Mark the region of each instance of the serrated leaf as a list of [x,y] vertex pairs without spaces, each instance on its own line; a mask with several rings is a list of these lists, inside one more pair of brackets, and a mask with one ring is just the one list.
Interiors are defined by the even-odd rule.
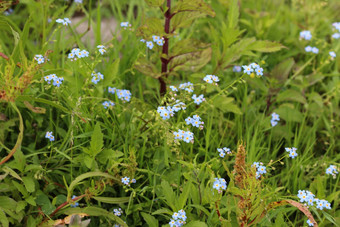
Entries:
[[141,214],[148,226],[153,227],[158,227],[159,225],[158,220],[154,217],[152,215],[142,212],[141,213]]
[[143,74],[147,76],[150,76],[154,78],[158,78],[159,77],[161,73],[160,74],[159,70],[156,65],[151,62],[145,58],[143,57],[141,58],[139,58],[134,65],[134,68]]
[[194,39],[183,39],[176,43],[176,45],[171,49],[171,53],[169,56],[170,59],[181,55],[190,53],[202,51],[202,50],[207,48],[211,45],[210,44],[206,44],[201,42],[201,41]]
[[102,134],[99,122],[96,123],[93,133],[91,137],[90,148],[91,146],[92,156],[94,157],[100,152],[104,144],[103,139],[103,134]]
[[236,61],[249,50],[249,46],[256,41],[255,38],[245,38],[234,44],[229,48],[226,50],[225,51],[220,62],[222,70],[223,69],[232,63]]
[[153,35],[162,36],[165,34],[163,25],[163,21],[160,19],[152,17],[153,18],[148,18],[138,29],[136,34],[137,36],[141,36],[148,39],[149,37],[150,39]]
[[125,203],[129,202],[130,198],[131,197],[119,197],[115,198],[111,197],[101,197],[93,196],[95,197],[91,197],[94,199],[101,202],[112,204],[116,204]]
[[16,208],[16,213],[18,213],[23,210],[24,210],[27,204],[27,202],[25,201],[18,201]]
[[28,196],[30,197],[25,198],[25,201],[33,206],[36,206],[35,198],[32,196]]
[[105,71],[104,72],[104,76],[103,85],[104,87],[112,85],[113,82],[116,78],[119,70],[119,66],[120,60],[118,57],[113,63],[108,64]]
[[276,100],[277,102],[288,101],[294,101],[299,102],[303,104],[307,103],[306,102],[306,100],[304,96],[299,92],[293,89],[288,89],[278,94]]
[[187,71],[191,71],[195,72],[202,68],[204,66],[210,61],[212,52],[212,50],[210,47],[203,50],[198,51],[180,55],[175,57],[170,61],[169,65],[170,71],[176,71],[180,70]]
[[17,203],[16,201],[11,198],[10,198],[6,196],[0,196],[0,208],[6,209],[14,211],[16,209]]
[[191,26],[196,19],[202,17],[207,16],[203,13],[201,13],[197,11],[193,12],[182,12],[177,14],[172,17],[170,26],[170,30],[172,30],[174,31],[180,28],[183,28]]
[[176,198],[175,194],[172,189],[168,182],[164,180],[163,182],[162,180],[161,186],[162,188],[162,192],[165,197],[165,199],[168,205],[174,210],[176,210],[175,204]]
[[282,82],[286,81],[291,70],[295,63],[294,59],[293,58],[289,58],[281,62],[277,65],[276,65],[272,71],[271,70],[270,76],[275,78],[276,79],[280,82],[282,83]]
[[229,28],[233,28],[237,27],[239,15],[239,9],[238,0],[231,0],[230,3],[228,13],[228,26]]
[[154,7],[158,7],[162,5],[164,1],[165,0],[145,0],[146,3],[150,6]]
[[182,191],[177,203],[177,208],[179,209],[183,209],[186,203],[190,192],[191,186],[192,185],[189,181],[188,183],[186,183]]
[[6,215],[2,209],[0,207],[0,222],[1,222],[3,227],[7,227],[9,226],[9,222],[6,216]]
[[29,193],[30,191],[31,193],[35,191],[35,183],[32,177],[23,177],[22,179],[24,183],[25,187]]
[[294,106],[295,105],[285,104],[284,104],[279,107],[279,108],[274,111],[278,114],[279,114],[280,118],[288,122],[301,122],[303,119],[303,114],[297,110]]
[[264,40],[262,41],[257,41],[251,44],[248,48],[249,50],[261,52],[275,52],[281,50],[281,49],[286,47],[281,44],[276,42],[275,42]]
[[175,5],[171,11],[171,14],[177,14],[183,12],[191,12],[196,11],[213,17],[216,15],[212,8],[202,0],[179,0],[176,5]]

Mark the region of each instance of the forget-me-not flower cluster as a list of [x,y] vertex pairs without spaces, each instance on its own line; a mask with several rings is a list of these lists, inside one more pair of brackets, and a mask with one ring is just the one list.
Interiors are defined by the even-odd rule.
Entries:
[[272,113],[271,117],[272,115],[271,123],[272,127],[276,126],[278,122],[279,121],[280,121],[279,115],[274,112],[275,113]]
[[303,30],[305,31],[301,31],[300,34],[300,39],[311,40],[312,36],[311,32],[307,30]]
[[102,55],[106,52],[105,46],[103,45],[99,45],[97,46],[99,53],[100,51],[101,56]]
[[199,105],[200,104],[204,101],[205,101],[204,95],[202,94],[198,96],[195,94],[192,96],[192,100],[193,99],[195,104]]
[[159,106],[157,110],[157,111],[163,119],[164,120],[168,119],[173,116],[174,116],[175,112],[177,112],[182,109],[183,110],[187,109],[184,103],[179,101],[180,100],[176,100],[176,104],[172,106],[166,106],[168,107],[163,106]]
[[185,82],[187,83],[183,83],[179,85],[179,89],[184,90],[190,93],[192,93],[194,90],[194,85],[190,82]]
[[192,126],[200,128],[202,131],[204,123],[205,122],[201,121],[201,118],[196,114],[197,115],[193,115],[193,117],[187,117],[185,120],[187,125],[190,125],[191,123]]
[[259,179],[263,174],[267,173],[266,171],[266,167],[262,165],[264,164],[260,162],[254,162],[251,166],[251,167],[255,167],[256,169],[256,179]]
[[129,22],[128,22],[121,22],[120,26],[125,29],[132,26],[131,25]]
[[194,133],[193,133],[189,131],[178,130],[177,132],[173,132],[174,137],[176,137],[173,139],[178,140],[182,140],[187,143],[194,143]]
[[50,141],[54,141],[55,139],[53,135],[51,134],[54,132],[50,131],[52,132],[47,131],[45,137],[46,139],[47,137]]
[[330,165],[326,170],[326,174],[331,175],[334,177],[337,175],[335,174],[339,174],[338,173],[337,169],[335,165]]
[[242,69],[241,66],[236,65],[236,66],[233,67],[233,72],[241,72]]
[[297,155],[298,157],[297,151],[296,153],[297,149],[298,148],[293,147],[291,148],[285,148],[286,152],[289,152],[289,157],[293,158],[294,159]]
[[335,58],[336,58],[336,53],[334,51],[330,51],[329,54],[332,60]]
[[311,53],[318,54],[319,53],[319,49],[315,47],[307,46],[305,48],[306,53],[307,52],[313,52]]
[[225,179],[223,178],[215,178],[215,180],[213,184],[213,188],[219,191],[217,192],[219,193],[223,192],[222,191],[227,189],[227,184]]
[[187,218],[186,213],[183,209],[181,210],[177,211],[179,212],[174,212],[174,215],[173,213],[172,218],[169,223],[170,227],[179,227],[184,225],[185,223],[186,225],[186,220]]
[[339,32],[334,33],[332,36],[332,38],[337,39],[339,39],[340,37],[340,22],[335,22],[331,25],[335,28],[334,29],[338,31]]
[[57,74],[52,74],[45,76],[44,79],[47,83],[48,81],[48,84],[50,84],[52,80],[52,84],[57,87],[61,87],[60,86],[64,80],[64,78],[63,77],[59,77],[55,75]]
[[325,208],[327,209],[331,209],[331,205],[328,201],[324,200],[321,200],[317,198],[315,198],[315,195],[311,192],[307,190],[299,190],[297,195],[300,200],[301,203],[305,203],[305,205],[312,206],[316,205],[316,208],[322,210]]
[[60,18],[56,20],[56,23],[58,23],[62,24],[66,26],[70,24],[71,22],[69,18],[66,18],[62,19]]
[[39,55],[35,55],[34,60],[36,60],[38,64],[41,64],[45,62],[45,59],[43,55],[37,54]]
[[248,65],[244,65],[241,67],[245,70],[243,72],[248,74],[249,75],[253,74],[251,73],[256,73],[257,76],[263,76],[263,68],[262,68],[256,63],[252,63]]
[[73,48],[69,54],[68,53],[68,58],[72,60],[70,61],[77,60],[77,58],[82,58],[87,57],[89,56],[89,52],[85,50],[81,50],[78,48],[74,48],[74,50]]
[[120,100],[129,102],[131,98],[131,92],[129,90],[123,89],[118,89],[114,87],[108,87],[108,92],[112,94],[117,94],[117,95]]
[[114,102],[110,101],[104,101],[102,104],[104,107],[106,109],[111,106],[114,106],[116,104]]
[[213,75],[206,75],[203,79],[204,81],[210,84],[215,84],[216,86],[218,81],[219,83],[219,78],[217,76]]
[[[78,202],[74,202],[76,203],[69,205],[74,208],[79,206],[79,203]],[[74,195],[72,196],[72,200],[77,197]]]
[[114,210],[113,208],[114,215],[117,216],[121,216],[123,212],[121,208],[117,208],[119,209],[116,208]]
[[92,78],[91,81],[92,83],[97,84],[99,81],[104,79],[103,73],[102,75],[100,72],[96,72],[98,73],[91,73]]
[[225,158],[225,154],[229,154],[227,155],[231,154],[231,152],[230,148],[225,147],[223,148],[217,148],[218,153],[219,151],[219,156],[223,158],[224,156]]

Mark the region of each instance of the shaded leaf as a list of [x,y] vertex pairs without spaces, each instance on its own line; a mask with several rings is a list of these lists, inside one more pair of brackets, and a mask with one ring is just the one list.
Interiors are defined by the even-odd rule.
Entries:
[[185,71],[193,71],[193,72],[197,71],[207,64],[210,60],[211,58],[212,50],[210,47],[203,50],[180,55],[173,58],[170,63],[169,65],[170,71],[184,70]]
[[158,7],[162,5],[164,1],[165,0],[145,0],[145,1],[149,6]]
[[25,187],[29,193],[30,191],[31,193],[35,191],[35,183],[32,177],[23,177],[22,179],[24,183]]
[[279,117],[285,120],[285,121],[292,122],[301,122],[303,119],[303,115],[299,110],[295,109],[294,105],[286,104],[282,104],[279,108],[274,111],[281,116]]
[[163,26],[163,21],[160,19],[152,17],[147,19],[144,24],[139,27],[136,34],[137,36],[141,36],[145,38],[150,38],[154,35],[162,36],[165,34]]
[[172,8],[171,13],[172,14],[174,15],[183,12],[188,12],[196,11],[204,14],[209,15],[213,17],[216,15],[212,8],[202,0],[179,0],[176,5]]
[[91,146],[92,155],[93,157],[97,155],[101,150],[104,144],[103,143],[103,134],[102,134],[99,122],[96,123],[98,124],[96,124],[93,132],[91,137],[90,148]]
[[141,214],[148,226],[153,227],[158,227],[159,225],[158,220],[154,217],[152,215],[142,212],[141,213]]
[[138,70],[140,72],[145,75],[150,76],[154,78],[158,78],[159,77],[161,73],[160,73],[158,68],[153,63],[149,61],[146,58],[142,57],[144,58],[139,58],[134,65],[134,68]]
[[116,198],[110,197],[101,197],[93,196],[95,197],[91,197],[94,199],[101,202],[112,204],[116,204],[125,203],[129,201],[130,197],[120,197]]
[[257,41],[253,43],[253,44],[249,46],[249,50],[251,50],[261,52],[275,52],[281,50],[283,48],[285,48],[282,44],[275,42],[264,40],[262,41]]
[[233,28],[237,27],[239,15],[239,9],[238,0],[231,0],[230,3],[228,13],[228,26],[229,28]]
[[283,101],[294,101],[299,102],[303,104],[307,103],[306,102],[306,100],[304,96],[299,92],[293,89],[288,89],[278,94],[277,97],[276,101],[280,102]]
[[286,81],[291,70],[295,63],[294,59],[293,58],[289,58],[276,65],[274,68],[271,72],[270,75],[276,79],[280,82]]

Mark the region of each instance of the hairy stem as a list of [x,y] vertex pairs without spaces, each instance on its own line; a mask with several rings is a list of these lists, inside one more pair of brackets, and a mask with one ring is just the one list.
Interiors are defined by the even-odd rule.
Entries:
[[[162,97],[166,92],[166,84],[163,78],[161,78],[165,76],[167,79],[168,75],[168,64],[169,62],[168,57],[169,45],[169,41],[168,37],[163,37],[164,41],[162,52],[162,56],[166,56],[166,58],[161,57],[162,64],[161,73],[161,77],[159,78],[160,86],[160,93]],[[164,29],[165,33],[168,34],[170,33],[170,29],[171,11],[171,0],[167,0],[167,9],[164,15],[165,16],[165,20]]]

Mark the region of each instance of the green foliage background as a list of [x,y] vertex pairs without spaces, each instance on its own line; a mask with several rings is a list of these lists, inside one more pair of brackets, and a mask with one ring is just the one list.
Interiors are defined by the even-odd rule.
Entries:
[[[173,212],[184,209],[188,217],[186,226],[237,226],[237,201],[233,196],[233,175],[234,155],[221,159],[215,149],[226,146],[235,151],[242,140],[246,146],[248,165],[258,160],[269,166],[268,172],[262,180],[263,186],[257,193],[255,214],[260,214],[266,206],[258,201],[274,202],[289,198],[295,200],[298,189],[311,190],[316,196],[332,203],[332,210],[310,209],[319,226],[338,226],[340,221],[339,200],[339,176],[333,178],[325,173],[327,166],[339,163],[340,153],[339,57],[331,60],[328,53],[332,48],[339,56],[340,42],[331,38],[333,22],[340,21],[339,15],[340,5],[338,1],[301,0],[283,1],[250,0],[234,1],[229,0],[195,1],[207,4],[193,12],[185,12],[172,18],[176,36],[170,34],[170,57],[185,54],[198,56],[195,62],[186,57],[174,59],[185,65],[176,68],[176,61],[168,66],[174,69],[165,80],[168,85],[177,85],[188,80],[195,84],[195,94],[204,94],[207,101],[196,107],[192,102],[186,110],[167,121],[162,120],[156,111],[157,107],[169,101],[169,94],[160,97],[159,85],[161,49],[148,50],[140,40],[156,33],[162,36],[164,18],[159,7],[164,4],[162,0],[96,1],[84,1],[83,5],[61,1],[41,1],[23,0],[15,6],[13,14],[0,17],[0,49],[9,59],[0,58],[0,87],[15,98],[10,102],[2,100],[0,104],[0,154],[4,159],[18,143],[18,147],[13,157],[0,166],[0,222],[2,226],[37,226],[45,220],[44,225],[53,226],[54,221],[75,213],[88,213],[91,219],[90,226],[112,226],[116,223],[125,226],[162,226],[168,223]],[[295,207],[281,206],[267,213],[258,226],[306,226],[306,217]],[[184,119],[197,113],[205,122],[203,131],[195,130],[195,144],[177,143],[173,141],[172,131],[184,126]],[[57,18],[70,17],[75,14],[83,15],[94,36],[94,44],[80,42],[83,35],[76,32],[77,23],[67,27],[54,23]],[[109,43],[102,43],[101,21],[112,16],[119,22],[128,21],[132,24],[131,30],[118,29]],[[232,71],[233,65],[246,65],[257,61],[264,69],[264,78],[252,78]],[[298,39],[300,30],[311,30],[313,35],[312,45],[319,47],[320,53],[316,55],[306,54],[304,48],[311,43]],[[132,101],[124,103],[106,92],[108,86],[131,90]],[[65,56],[75,46],[89,50],[91,57],[71,62]],[[224,177],[228,183],[228,190],[222,195],[211,190],[214,177]],[[59,89],[47,84],[42,77],[53,73],[64,77],[65,81]],[[18,85],[22,75],[33,77],[22,93],[9,86],[10,81]],[[54,213],[58,206],[70,200],[73,194],[79,196],[79,208],[72,208],[68,205]],[[220,77],[219,87],[208,85],[201,80],[207,74],[214,74]],[[50,61],[39,68],[33,59],[35,54],[46,54]],[[90,73],[95,70],[104,74],[104,79],[95,86],[91,83]],[[285,157],[284,147],[297,147],[299,156],[295,159]],[[277,126],[270,127],[271,112],[279,113],[281,120]],[[120,181],[125,175],[136,179],[138,183],[125,186]],[[117,104],[111,109],[103,109],[102,102],[111,99]],[[107,46],[107,53],[102,57],[95,47],[100,44]],[[46,131],[53,131],[56,141],[50,142],[45,137]],[[120,206],[124,212],[121,217],[114,216],[112,210]],[[216,203],[223,218],[222,223],[216,211]],[[175,5],[183,1],[172,1]],[[182,99],[190,100],[183,94]]]

